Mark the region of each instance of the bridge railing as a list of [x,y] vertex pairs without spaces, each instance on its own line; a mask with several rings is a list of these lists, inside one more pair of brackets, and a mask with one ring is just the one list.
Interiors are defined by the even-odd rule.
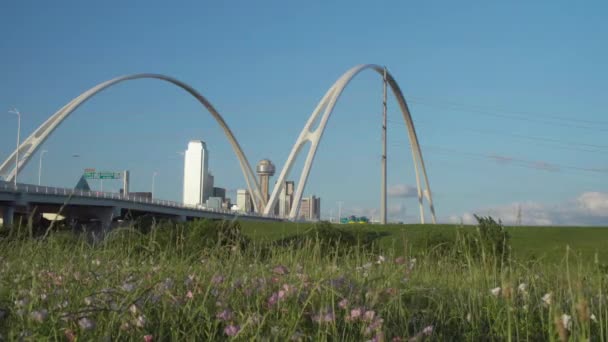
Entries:
[[156,205],[190,210],[233,215],[244,216],[278,218],[274,215],[264,215],[252,212],[246,213],[236,213],[231,210],[207,208],[202,208],[173,201],[165,200],[153,199],[145,197],[140,197],[111,192],[91,191],[87,191],[75,189],[53,187],[19,183],[16,184],[4,181],[0,181],[0,190],[11,192],[22,192],[36,194],[70,196],[74,196],[103,199],[107,199],[131,202]]

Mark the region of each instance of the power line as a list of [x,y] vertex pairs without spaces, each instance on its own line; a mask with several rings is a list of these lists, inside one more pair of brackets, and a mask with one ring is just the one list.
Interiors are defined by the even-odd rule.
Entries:
[[[562,141],[558,139],[528,135],[509,133],[505,131],[483,129],[483,130],[464,127],[461,130],[483,135],[492,136],[498,136],[502,137],[506,136],[515,138],[521,140],[529,140],[550,143],[548,144],[537,144],[534,146],[539,146],[561,150],[570,150],[579,152],[583,152],[604,154],[608,154],[608,145],[599,145],[573,141]],[[415,125],[418,127],[424,127],[431,123],[428,122],[422,122]],[[387,120],[392,123],[398,123],[398,120]],[[590,147],[594,149],[589,149]]]
[[[503,118],[524,121],[530,123],[536,123],[571,128],[590,130],[594,130],[604,132],[608,131],[608,127],[598,127],[597,125],[603,125],[603,123],[598,123],[594,126],[573,124],[564,122],[557,122],[545,119],[533,118],[525,117],[521,116],[496,113],[490,111],[466,108],[458,108],[419,101],[411,101],[409,102],[433,107],[465,112],[469,114],[484,116],[490,116]],[[574,118],[571,122],[577,122]]]
[[[544,113],[516,110],[507,110],[494,107],[483,106],[472,104],[461,103],[447,100],[437,99],[415,96],[408,96],[408,102],[422,104],[432,106],[439,106],[448,107],[454,109],[473,109],[476,113],[499,114],[504,114],[502,116],[517,119],[529,120],[537,118],[544,118],[547,120],[566,122],[581,123],[593,125],[603,125],[608,126],[608,121],[583,119],[556,115],[551,115]],[[530,115],[535,118],[529,118]],[[590,127],[586,126],[586,128],[594,128]]]
[[[457,154],[473,158],[480,159],[491,160],[495,162],[524,167],[532,169],[556,172],[560,171],[563,169],[589,172],[596,173],[604,173],[608,174],[608,168],[597,168],[577,166],[567,165],[542,161],[537,161],[497,154],[487,154],[476,152],[464,151],[442,146],[424,145],[420,146],[426,150],[424,152],[451,154]],[[402,147],[405,145],[410,146],[409,142],[392,142],[390,146],[398,146]]]
[[568,150],[580,152],[603,154],[608,154],[608,146],[590,144],[571,141],[561,141],[557,139],[542,137],[518,134],[503,132],[505,131],[489,130],[485,129],[481,130],[469,128],[460,128],[463,130],[477,134],[489,136],[512,137],[519,140],[526,140],[540,142],[542,144],[534,144],[535,147],[539,146],[559,150]]

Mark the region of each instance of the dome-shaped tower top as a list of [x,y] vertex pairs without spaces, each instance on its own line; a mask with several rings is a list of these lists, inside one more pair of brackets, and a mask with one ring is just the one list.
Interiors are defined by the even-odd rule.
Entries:
[[257,164],[256,171],[258,175],[264,175],[273,176],[275,172],[275,165],[268,159],[263,159]]

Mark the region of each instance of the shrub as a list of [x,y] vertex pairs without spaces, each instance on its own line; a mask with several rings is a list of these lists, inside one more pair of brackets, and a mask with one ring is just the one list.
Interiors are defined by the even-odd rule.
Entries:
[[477,228],[479,237],[476,244],[476,248],[480,250],[479,252],[485,253],[487,257],[492,257],[502,261],[509,257],[509,243],[510,237],[508,233],[500,220],[497,222],[490,216],[485,217],[474,215],[479,224]]
[[322,221],[315,224],[309,229],[303,233],[292,236],[279,240],[275,245],[294,248],[304,248],[311,245],[318,245],[323,252],[329,252],[341,254],[358,248],[368,250],[373,249],[375,240],[384,235],[376,232],[355,232],[333,226],[332,224],[326,221]]

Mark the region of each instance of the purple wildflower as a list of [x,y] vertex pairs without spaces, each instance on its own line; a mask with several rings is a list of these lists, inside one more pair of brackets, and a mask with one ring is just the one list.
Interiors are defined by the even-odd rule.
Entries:
[[326,322],[333,322],[335,319],[335,315],[333,311],[329,311],[323,315],[323,321]]
[[350,318],[354,320],[360,318],[363,312],[363,309],[361,308],[355,308],[350,311]]
[[335,315],[333,311],[328,311],[324,313],[320,313],[316,315],[312,316],[312,320],[317,323],[321,324],[322,323],[329,323],[334,321],[335,319]]
[[228,336],[236,336],[240,330],[240,327],[237,325],[228,325],[224,330],[225,334]]
[[224,280],[224,277],[220,275],[217,275],[212,278],[212,283],[216,285],[217,285],[221,284]]
[[43,309],[39,311],[33,311],[31,314],[31,318],[35,321],[39,323],[42,323],[48,316],[48,311],[45,309]]
[[285,275],[289,273],[289,271],[286,266],[281,265],[277,265],[279,266],[274,267],[272,271],[274,274],[281,275]]
[[267,303],[269,307],[273,306],[277,303],[279,299],[279,295],[275,292],[276,293],[272,293],[272,295],[268,298]]
[[216,318],[223,321],[228,321],[232,319],[233,317],[233,315],[230,309],[225,309],[219,313],[216,314]]
[[374,320],[375,316],[375,312],[372,310],[367,310],[369,311],[365,311],[364,316],[364,320],[366,321],[370,321],[370,322]]

